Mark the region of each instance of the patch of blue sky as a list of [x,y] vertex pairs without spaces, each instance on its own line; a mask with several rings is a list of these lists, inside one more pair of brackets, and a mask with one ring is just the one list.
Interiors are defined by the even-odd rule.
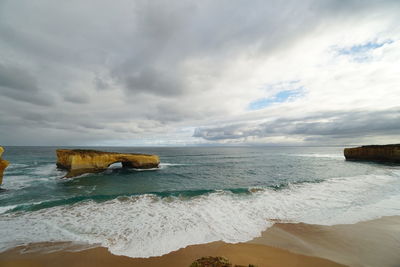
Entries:
[[369,55],[368,52],[381,47],[387,44],[393,43],[394,41],[389,39],[381,42],[375,42],[371,41],[361,44],[359,44],[348,47],[341,48],[337,49],[338,54],[341,55],[351,56],[356,61],[361,61],[359,62],[365,61],[369,59]]
[[254,101],[249,104],[248,109],[251,110],[257,110],[262,109],[276,103],[280,103],[287,102],[301,96],[303,90],[303,86],[293,90],[287,90],[281,91],[274,96],[269,98],[262,98]]
[[383,45],[388,44],[394,42],[391,40],[387,40],[387,41],[379,43],[375,42],[368,42],[364,44],[355,45],[350,47],[342,48],[338,50],[339,54],[349,55],[354,54],[366,52],[383,46]]

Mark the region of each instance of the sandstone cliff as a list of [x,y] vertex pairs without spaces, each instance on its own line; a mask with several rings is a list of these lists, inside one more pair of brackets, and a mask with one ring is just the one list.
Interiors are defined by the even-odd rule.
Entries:
[[347,160],[359,160],[372,161],[387,162],[391,162],[400,163],[400,144],[392,144],[390,145],[374,145],[364,146],[353,148],[344,148],[344,155]]
[[61,149],[56,150],[57,156],[57,167],[59,168],[68,170],[66,177],[72,177],[87,173],[94,173],[103,171],[109,167],[113,163],[121,162],[124,168],[135,168],[142,169],[157,168],[160,162],[159,157],[155,155],[137,154],[129,154],[109,152],[105,152],[93,150],[83,150],[77,149],[75,150]]
[[3,173],[6,168],[9,164],[9,162],[5,160],[4,160],[1,158],[4,151],[3,147],[0,147],[0,185],[2,184],[3,178]]

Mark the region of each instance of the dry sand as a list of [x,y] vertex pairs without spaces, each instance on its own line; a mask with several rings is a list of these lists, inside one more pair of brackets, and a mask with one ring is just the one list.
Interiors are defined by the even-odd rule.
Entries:
[[215,242],[207,244],[190,246],[160,257],[155,257],[144,259],[113,255],[105,248],[92,248],[77,252],[70,252],[73,246],[66,250],[58,251],[53,251],[55,247],[65,246],[65,243],[48,243],[34,244],[9,250],[0,254],[0,267],[21,267],[54,266],[58,267],[85,266],[89,267],[130,266],[151,267],[172,266],[176,267],[187,266],[196,259],[205,256],[224,256],[234,263],[244,265],[253,264],[259,266],[291,266],[295,267],[306,266],[313,267],[328,266],[344,266],[338,263],[353,266],[400,266],[400,217],[396,216],[371,221],[348,225],[323,226],[317,225],[309,225],[301,223],[277,223],[262,234],[262,236],[246,243],[234,244],[228,244],[221,242]]

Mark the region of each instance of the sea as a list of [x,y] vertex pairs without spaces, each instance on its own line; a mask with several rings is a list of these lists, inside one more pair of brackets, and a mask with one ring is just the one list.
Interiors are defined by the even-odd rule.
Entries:
[[64,178],[66,171],[56,169],[56,147],[5,147],[3,158],[11,162],[5,172],[0,199],[0,251],[36,242],[70,242],[83,245],[107,247],[112,254],[134,257],[160,256],[190,245],[221,241],[232,243],[243,242],[253,239],[277,222],[299,222],[324,225],[351,224],[385,216],[400,215],[400,165],[366,162],[346,161],[343,155],[343,147],[210,147],[93,147],[88,149],[115,152],[157,154],[161,158],[160,168],[147,170],[123,169],[120,163],[115,163],[102,173],[87,174],[74,178]]

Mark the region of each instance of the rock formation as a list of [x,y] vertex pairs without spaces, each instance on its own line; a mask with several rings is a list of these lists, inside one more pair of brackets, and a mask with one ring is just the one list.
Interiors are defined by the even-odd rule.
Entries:
[[359,160],[370,161],[389,162],[400,163],[400,144],[392,144],[388,145],[372,145],[364,146],[353,148],[344,148],[344,154],[346,160]]
[[158,168],[160,161],[158,156],[154,155],[123,153],[105,152],[93,150],[86,150],[76,149],[76,150],[60,149],[56,150],[57,156],[57,167],[59,168],[68,170],[66,177],[74,177],[86,173],[94,173],[106,170],[111,164],[120,162],[124,168],[136,168],[141,169]]
[[1,157],[4,151],[3,147],[0,147],[0,186],[2,183],[3,177],[3,173],[6,168],[9,164],[9,162],[5,160],[4,161]]
[[[233,267],[233,265],[233,264],[229,262],[229,260],[223,257],[205,257],[198,259],[191,264],[190,267]],[[248,266],[236,265],[234,265],[234,267],[256,267],[255,265],[249,264]]]

